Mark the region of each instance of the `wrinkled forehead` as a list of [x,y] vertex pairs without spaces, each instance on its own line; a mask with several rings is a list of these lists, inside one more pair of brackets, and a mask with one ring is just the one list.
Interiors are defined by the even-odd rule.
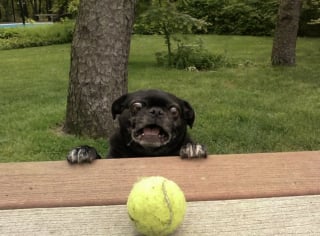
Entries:
[[137,93],[133,93],[131,99],[132,97],[132,102],[144,102],[147,106],[151,107],[154,106],[158,106],[162,107],[174,105],[179,105],[179,99],[173,95],[171,94],[156,90],[148,90],[146,91],[141,91]]

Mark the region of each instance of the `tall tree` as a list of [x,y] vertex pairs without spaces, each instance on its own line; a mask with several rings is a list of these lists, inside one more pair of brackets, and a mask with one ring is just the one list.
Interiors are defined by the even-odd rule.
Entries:
[[72,44],[69,88],[67,101],[66,122],[65,120],[64,130],[69,133],[80,135],[86,135],[92,137],[106,137],[113,131],[114,127],[111,112],[111,105],[114,100],[121,95],[127,92],[127,70],[130,42],[133,25],[135,0],[85,0],[80,2],[79,10]]
[[300,11],[301,13],[302,0],[280,0],[280,2],[276,26],[274,39],[273,44],[272,55],[271,57],[272,65],[295,65],[296,61],[296,55],[295,55],[297,35],[298,31],[299,23]]
[[25,1],[23,0],[18,0],[18,2],[20,9],[20,13],[23,25],[25,25],[25,16],[26,18],[25,9]]
[[171,66],[173,65],[172,56],[172,39],[174,34],[181,33],[192,33],[194,29],[201,30],[206,30],[208,23],[203,20],[194,18],[186,13],[177,10],[177,6],[187,6],[189,1],[190,0],[151,0],[147,1],[145,0],[144,4],[140,3],[140,11],[142,11],[139,17],[140,23],[151,26],[151,28],[155,29],[163,33],[167,47],[168,54],[168,65]]
[[16,22],[15,11],[14,4],[14,0],[11,0],[11,4],[13,17],[13,22]]

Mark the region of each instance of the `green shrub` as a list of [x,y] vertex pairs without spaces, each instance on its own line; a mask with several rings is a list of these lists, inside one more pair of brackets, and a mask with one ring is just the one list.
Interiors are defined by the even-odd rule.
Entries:
[[[193,17],[200,19],[205,19],[210,24],[207,28],[207,33],[224,34],[249,35],[254,35],[258,36],[263,35],[272,35],[274,31],[278,8],[279,4],[279,0],[267,0],[263,1],[259,0],[235,0],[231,1],[219,0],[197,0],[193,1],[188,1],[188,4],[180,7],[179,10],[186,12]],[[310,0],[306,1],[303,1],[299,25],[299,36],[319,36],[320,34],[319,27],[314,25],[309,24],[311,20],[320,18],[319,0]]]
[[20,48],[40,46],[48,45],[65,43],[69,43],[72,41],[74,24],[72,21],[63,21],[65,22],[56,23],[51,25],[39,26],[28,27],[18,28],[0,29],[0,49],[7,49]]
[[299,23],[299,28],[298,35],[301,36],[312,36],[319,37],[320,35],[320,25],[319,23],[315,24],[310,24],[310,23],[319,18],[320,20],[320,1],[316,0],[312,0],[314,1],[305,1],[304,0]]
[[18,37],[19,33],[17,32],[6,30],[0,30],[0,39],[8,39],[16,37]]
[[153,24],[147,24],[141,21],[137,21],[134,25],[133,30],[135,34],[150,35],[157,34],[161,34]]
[[234,1],[214,0],[209,0],[205,1],[201,0],[196,0],[194,1],[190,1],[188,5],[184,6],[180,10],[184,11],[196,18],[205,18],[210,24],[208,27],[208,33],[223,34],[250,35],[271,35],[274,29],[277,10],[278,8],[278,0],[268,0],[264,1],[256,0],[250,0],[242,1],[238,0]]
[[[203,48],[202,43],[199,43],[187,45],[179,43],[177,49],[173,51],[171,56],[172,58],[172,66],[177,69],[196,70],[215,70],[221,67],[228,67],[233,65],[229,62],[226,57],[220,54],[213,54]],[[157,63],[162,66],[168,66],[168,56],[167,52],[157,52],[156,57]]]

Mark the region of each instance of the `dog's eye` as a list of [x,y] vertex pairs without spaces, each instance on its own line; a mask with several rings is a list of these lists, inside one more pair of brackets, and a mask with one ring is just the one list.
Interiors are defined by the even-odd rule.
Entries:
[[171,107],[170,110],[171,115],[175,118],[177,118],[179,115],[179,110],[175,107]]
[[135,114],[140,110],[142,110],[140,109],[144,106],[143,105],[141,102],[136,102],[132,104],[131,103],[130,109],[133,114]]

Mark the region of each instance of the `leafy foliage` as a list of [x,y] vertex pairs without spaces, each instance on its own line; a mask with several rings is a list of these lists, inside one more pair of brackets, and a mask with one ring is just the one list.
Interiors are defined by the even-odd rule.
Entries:
[[76,16],[78,13],[78,9],[80,1],[81,0],[71,0],[68,5],[68,14],[69,12],[72,16]]
[[[264,1],[258,0],[189,0],[138,0],[136,6],[136,20],[134,32],[140,34],[156,34],[162,32],[151,22],[139,20],[141,15],[150,10],[150,7],[160,6],[162,8],[166,8],[173,5],[177,12],[187,14],[192,17],[198,19],[202,19],[209,23],[207,27],[207,31],[196,29],[196,32],[203,33],[207,32],[217,34],[260,35],[272,35],[275,27],[275,20],[279,2],[278,0],[266,0]],[[57,14],[58,18],[68,17],[72,18],[75,17],[78,11],[79,0],[34,0],[30,1],[24,1],[26,18],[30,19],[37,20],[36,14],[54,13]],[[320,0],[304,0],[300,18],[299,35],[304,36],[320,36],[320,26],[319,22],[320,16]],[[21,21],[20,9],[17,1],[0,0],[0,22],[4,22]]]
[[[191,71],[215,70],[221,67],[231,66],[232,64],[228,61],[226,57],[221,54],[213,54],[204,48],[202,41],[198,41],[198,42],[191,44],[178,43],[177,49],[172,52],[172,62],[171,66],[178,69],[185,69]],[[168,66],[168,54],[165,52],[158,52],[156,54],[157,64],[164,66]]]
[[160,1],[152,1],[148,8],[143,11],[139,16],[137,20],[136,27],[141,29],[145,27],[152,29],[154,33],[166,34],[166,32],[170,34],[177,33],[190,33],[196,30],[206,30],[208,23],[201,19],[193,17],[181,11],[177,11],[177,5],[175,2],[171,3],[166,1]]
[[65,43],[69,43],[72,41],[74,24],[72,21],[63,21],[65,22],[56,23],[52,25],[40,26],[35,26],[19,28],[0,29],[0,49],[7,49],[20,48],[40,46],[48,45]]
[[[191,33],[195,30],[205,30],[208,24],[203,20],[195,18],[185,13],[177,11],[177,6],[180,2],[160,0],[158,1],[150,1],[149,6],[140,16],[139,22],[143,25],[149,25],[150,28],[153,29],[159,33],[164,35],[165,41],[168,51],[167,55],[168,65],[172,67],[172,35],[178,33]],[[181,4],[187,4],[184,0]]]
[[278,0],[269,0],[265,1],[253,0],[239,1],[235,0],[231,1],[219,0],[209,0],[205,1],[201,0],[192,1],[187,7],[182,8],[194,17],[204,18],[205,17],[210,24],[207,31],[211,33],[222,34],[253,35],[270,35],[273,29],[278,5]]
[[[275,22],[279,4],[279,0],[267,0],[263,1],[257,0],[227,0],[197,0],[193,1],[188,1],[184,4],[178,2],[176,5],[177,12],[182,12],[197,19],[204,19],[208,24],[205,30],[194,29],[196,33],[205,33],[241,35],[255,35],[260,36],[264,35],[268,36],[272,35],[275,27]],[[307,0],[303,2],[303,6],[301,11],[299,35],[304,36],[320,36],[320,27],[314,25],[320,17],[320,0]],[[136,22],[135,33],[145,34],[160,33],[147,21],[141,23],[138,17]]]
[[320,36],[320,0],[308,0],[303,2],[303,7],[301,13],[299,27],[299,35],[302,36]]

